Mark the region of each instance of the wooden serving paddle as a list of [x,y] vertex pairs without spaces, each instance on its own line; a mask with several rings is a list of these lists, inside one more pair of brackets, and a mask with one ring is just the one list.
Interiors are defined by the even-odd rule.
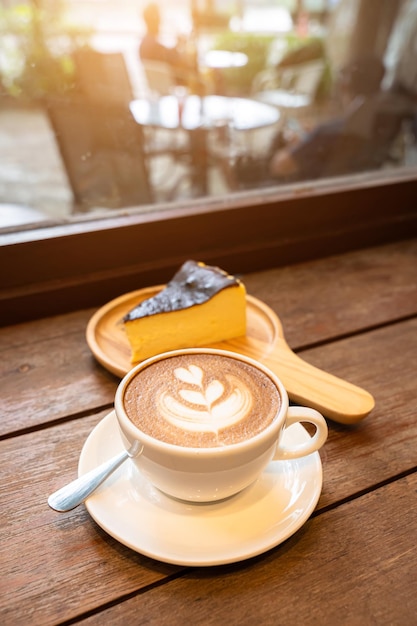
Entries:
[[232,349],[258,360],[265,365],[281,379],[291,400],[296,403],[309,406],[318,410],[326,417],[343,424],[352,424],[358,422],[368,415],[375,405],[373,396],[365,390],[314,366],[305,361],[292,351],[284,337],[280,322],[281,334],[276,338],[272,352],[267,355],[258,356],[262,350],[256,344],[256,340],[252,341],[253,349],[245,342],[241,346],[238,338],[227,343],[233,343]]
[[[364,418],[374,408],[374,399],[368,392],[348,382],[309,364],[293,352],[285,340],[282,324],[272,309],[256,298],[247,295],[247,335],[207,346],[238,352],[260,361],[272,370],[282,381],[291,400],[299,404],[315,408],[329,418],[344,424],[353,424]],[[162,285],[125,294],[108,303],[94,314],[87,327],[86,338],[91,350],[99,362],[110,371],[119,376],[124,376],[135,364],[130,362],[130,348],[122,321],[123,316],[141,300],[151,297],[162,289]]]

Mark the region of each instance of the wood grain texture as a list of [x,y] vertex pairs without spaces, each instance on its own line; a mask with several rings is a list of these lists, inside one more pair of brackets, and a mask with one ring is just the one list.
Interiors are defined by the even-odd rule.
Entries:
[[[285,339],[282,324],[272,309],[252,296],[246,295],[247,331],[245,335],[224,341],[205,345],[205,347],[227,350],[248,356],[265,364],[282,380],[291,400],[316,409],[332,419],[341,423],[354,423],[364,418],[374,408],[374,400],[368,392],[311,365],[292,352]],[[98,361],[111,372],[122,377],[133,367],[131,360],[131,350],[122,321],[123,317],[136,305],[146,299],[155,296],[164,286],[159,286],[129,293],[112,301],[97,311],[89,322],[87,329],[87,342]]]
[[81,622],[86,625],[110,623],[114,626],[132,623],[140,616],[140,622],[160,626],[172,624],[173,616],[181,616],[181,622],[205,626],[231,623],[251,626],[255,624],[282,624],[289,623],[324,626],[366,624],[414,626],[417,612],[417,596],[415,592],[415,573],[417,566],[417,553],[411,538],[417,531],[417,519],[411,503],[416,501],[417,476],[413,475],[310,520],[300,531],[281,546],[268,553],[245,564],[193,571],[176,580],[127,601]]
[[85,439],[94,426],[105,414],[99,414],[46,430],[0,442],[0,456],[3,469],[1,495],[2,539],[0,546],[0,560],[2,564],[0,618],[3,624],[53,624],[72,618],[100,605],[104,597],[109,601],[143,586],[147,586],[173,573],[179,569],[146,558],[124,547],[110,537],[92,521],[83,505],[71,512],[60,514],[53,511],[47,505],[47,495],[77,476],[78,457]]
[[292,348],[296,349],[346,334],[360,331],[371,326],[381,325],[394,320],[417,314],[417,238],[406,241],[330,257],[311,262],[303,263],[248,274],[243,277],[248,291],[269,305],[278,315],[283,325],[287,341]]
[[[388,323],[417,313],[417,239],[359,251],[284,268],[244,276],[248,292],[266,302],[279,316],[289,345],[293,350],[353,333],[360,332],[375,325]],[[86,325],[96,309],[87,310],[43,319],[0,329],[0,373],[2,388],[2,418],[0,424],[0,435],[31,427],[112,404],[118,380],[97,364],[88,348],[85,337]],[[350,376],[313,361],[317,366],[371,392],[371,388],[360,381],[355,370]],[[310,360],[310,353],[303,353],[303,358]],[[51,366],[55,372],[51,378]]]
[[[46,501],[49,494],[75,477],[79,454],[85,439],[93,427],[106,413],[101,413],[3,441],[0,445],[3,480],[0,505],[2,513],[4,539],[1,544],[2,582],[10,592],[5,598],[7,614],[15,618],[15,624],[23,623],[26,616],[40,615],[40,624],[54,623],[59,608],[61,620],[67,619],[100,606],[100,599],[109,602],[180,570],[147,559],[120,545],[108,536],[91,520],[83,506],[70,513],[58,514],[48,508]],[[328,441],[320,452],[323,464],[324,482],[318,510],[334,506],[417,467],[415,407],[417,403],[417,393],[414,370],[407,365],[417,346],[416,319],[403,324],[396,325],[344,341],[342,351],[332,345],[313,350],[309,354],[340,366],[345,349],[356,355],[357,363],[350,364],[358,377],[373,383],[377,404],[373,417],[353,427],[330,424]],[[248,572],[247,587],[258,573],[247,565],[235,566]],[[394,375],[401,378],[401,384],[390,385]],[[395,346],[400,346],[393,359],[387,359]],[[333,522],[329,522],[327,533],[330,538],[333,534]],[[370,363],[374,363],[377,354],[377,366],[370,374]],[[275,555],[286,554],[286,543]],[[315,536],[307,553],[310,558]],[[347,512],[350,527],[354,518]],[[77,581],[75,586],[68,585],[67,580]],[[390,510],[393,505],[388,499],[386,506]],[[373,525],[373,518],[366,523]]]
[[11,268],[4,275],[0,290],[0,324],[4,325],[103,304],[121,293],[168,281],[186,258],[196,258],[209,264],[227,268],[230,273],[248,272],[286,265],[416,236],[417,228],[416,190],[417,180],[413,173],[396,169],[389,174],[384,170],[378,175],[374,172],[361,175],[245,192],[220,199],[196,199],[181,206],[161,206],[157,212],[128,212],[121,215],[2,235],[0,239],[0,267]]
[[50,318],[1,330],[0,349],[2,360],[0,366],[0,376],[2,383],[2,418],[0,422],[0,435],[34,427],[80,413],[87,413],[105,406],[111,406],[119,380],[98,364],[93,357],[85,340],[85,327],[92,312],[84,312]]
[[[90,623],[209,624],[273,624],[291,622],[323,626],[367,624],[414,626],[417,610],[415,588],[416,554],[413,541],[416,531],[415,500],[416,486],[417,392],[415,355],[417,351],[416,262],[417,242],[404,242],[247,276],[248,291],[270,305],[282,319],[288,342],[307,362],[372,392],[377,404],[367,419],[353,426],[329,422],[329,438],[321,452],[324,476],[323,490],[314,516],[299,532],[278,548],[244,564],[204,570],[185,570],[155,562],[120,545],[92,522],[84,506],[63,515],[48,509],[47,495],[75,477],[79,454],[86,437],[111,408],[118,379],[98,365],[85,342],[85,329],[93,309],[0,329],[0,380],[2,401],[0,455],[2,478],[0,489],[1,530],[0,621],[7,626],[56,624],[75,619]],[[322,288],[326,297],[316,297]]]
[[304,356],[320,367],[325,367],[348,379],[354,380],[372,392],[376,401],[375,409],[367,419],[353,427],[330,423],[330,438],[324,448],[322,456],[324,473],[328,475],[327,464],[331,466],[332,481],[325,480],[320,505],[326,505],[343,496],[344,491],[352,493],[361,491],[401,473],[417,467],[417,422],[415,418],[417,403],[417,367],[414,356],[417,352],[417,318],[378,330],[305,352]]

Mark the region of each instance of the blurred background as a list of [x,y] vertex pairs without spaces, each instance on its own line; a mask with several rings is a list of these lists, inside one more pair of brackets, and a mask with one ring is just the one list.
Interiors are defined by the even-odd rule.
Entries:
[[150,34],[146,16],[149,3],[142,0],[0,0],[0,229],[36,227],[47,220],[68,221],[129,210],[151,211],[167,203],[180,202],[324,178],[416,166],[417,36],[417,3],[413,0],[161,0],[152,4],[160,17],[156,34],[159,58],[146,58],[143,43]]

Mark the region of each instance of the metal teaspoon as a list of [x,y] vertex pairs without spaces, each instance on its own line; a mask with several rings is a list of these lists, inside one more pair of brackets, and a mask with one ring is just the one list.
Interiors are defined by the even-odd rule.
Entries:
[[142,445],[139,441],[135,441],[129,449],[124,451],[65,486],[49,496],[48,503],[51,508],[59,512],[65,512],[71,510],[79,505],[89,496],[127,459],[137,456],[142,450]]

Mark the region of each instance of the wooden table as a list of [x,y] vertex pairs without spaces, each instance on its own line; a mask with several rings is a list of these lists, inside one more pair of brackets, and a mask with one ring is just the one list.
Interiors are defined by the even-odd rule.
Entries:
[[86,310],[0,329],[2,418],[1,423],[1,623],[6,625],[75,623],[96,624],[278,624],[415,625],[417,612],[416,571],[417,361],[417,240],[410,240],[281,268],[245,275],[247,290],[278,312],[290,346],[307,361],[367,389],[376,398],[376,407],[367,418],[351,427],[329,421],[329,438],[321,452],[324,475],[323,491],[314,513],[301,529],[282,544],[258,557],[230,565],[202,568],[183,567],[154,561],[118,543],[92,521],[84,505],[69,513],[58,514],[47,507],[47,495],[75,477],[80,451],[89,433],[111,410],[118,379],[96,363],[85,341],[85,327],[93,311]]

